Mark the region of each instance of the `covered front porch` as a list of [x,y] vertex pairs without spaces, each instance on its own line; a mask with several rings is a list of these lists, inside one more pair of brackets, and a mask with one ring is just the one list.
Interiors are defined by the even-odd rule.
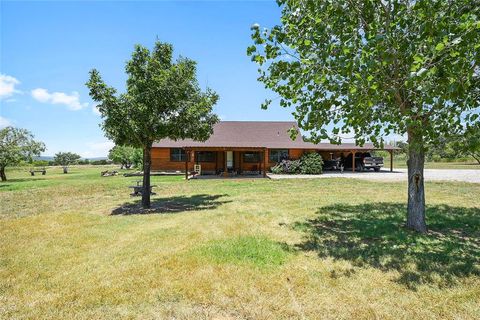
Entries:
[[185,178],[188,179],[193,176],[229,177],[254,176],[266,177],[268,166],[267,149],[262,147],[251,147],[247,148],[239,147],[183,147],[186,154],[185,161]]

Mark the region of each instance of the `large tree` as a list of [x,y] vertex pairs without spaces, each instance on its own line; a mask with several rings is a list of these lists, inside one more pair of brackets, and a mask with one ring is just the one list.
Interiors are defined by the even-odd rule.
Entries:
[[57,164],[62,166],[63,168],[63,173],[66,174],[68,173],[68,166],[77,162],[81,157],[80,155],[70,152],[59,152],[55,154],[53,161]]
[[124,146],[116,145],[109,151],[108,158],[117,164],[121,164],[121,169],[130,169],[132,165],[137,164],[138,153],[142,154],[140,149],[129,146]]
[[1,181],[6,181],[7,179],[5,172],[5,167],[19,164],[22,161],[32,161],[33,156],[39,156],[41,152],[45,152],[45,147],[44,143],[34,140],[34,136],[29,131],[25,129],[10,127],[10,126],[0,130],[0,175]]
[[[463,125],[477,121],[479,104],[480,16],[480,2],[476,0],[420,0],[416,1],[394,0],[339,1],[316,0],[277,0],[282,11],[281,24],[269,29],[261,28],[256,23],[252,28],[253,45],[246,50],[261,67],[259,80],[280,96],[280,106],[296,108],[294,114],[301,128],[310,133],[314,141],[327,138],[340,143],[340,134],[353,134],[359,144],[369,140],[378,145],[384,143],[380,137],[391,134],[407,135],[409,146],[408,173],[408,204],[407,227],[425,233],[424,153],[426,143],[434,141],[439,134],[455,134]],[[267,107],[271,100],[267,100],[263,107]],[[329,134],[327,127],[333,128]]]
[[200,89],[196,77],[196,62],[187,58],[180,58],[173,60],[173,45],[157,41],[152,52],[140,45],[136,45],[131,59],[127,62],[125,70],[128,77],[126,84],[126,92],[120,94],[112,87],[107,86],[101,78],[99,72],[94,69],[90,72],[90,78],[86,85],[90,90],[90,97],[99,103],[98,108],[101,114],[103,121],[102,127],[108,137],[118,145],[126,145],[143,149],[143,180],[142,205],[145,209],[150,207],[150,193],[145,191],[150,189],[151,149],[154,141],[165,138],[170,138],[175,140],[189,138],[201,141],[208,139],[218,118],[212,111],[213,107],[218,99],[218,94],[207,88],[205,92]]

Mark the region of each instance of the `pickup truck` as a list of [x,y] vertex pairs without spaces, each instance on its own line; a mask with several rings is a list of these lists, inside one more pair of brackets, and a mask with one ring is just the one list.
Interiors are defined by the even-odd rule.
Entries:
[[[369,152],[357,152],[355,155],[355,171],[362,171],[366,169],[372,169],[377,172],[381,169],[384,165],[383,157],[372,157]],[[346,169],[352,168],[352,156],[351,154],[345,158],[343,162],[345,170]]]
[[[362,171],[366,169],[372,169],[377,172],[384,166],[383,157],[372,157],[369,152],[357,152],[355,158],[355,167],[356,171]],[[323,160],[323,170],[341,170],[341,171],[352,168],[352,156],[351,154],[345,158],[339,158],[328,160]]]

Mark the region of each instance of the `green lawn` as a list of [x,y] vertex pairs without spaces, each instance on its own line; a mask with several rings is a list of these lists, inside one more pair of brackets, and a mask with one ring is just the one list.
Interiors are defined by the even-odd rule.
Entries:
[[402,228],[405,213],[406,187],[404,183],[368,182],[356,179],[278,180],[257,179],[184,181],[181,176],[152,177],[157,192],[150,211],[138,210],[138,198],[130,198],[128,188],[138,177],[100,177],[100,167],[75,167],[65,176],[60,169],[49,169],[46,176],[30,177],[26,171],[6,171],[10,181],[0,183],[0,319],[7,319],[291,319],[479,319],[480,312],[480,184],[436,182],[426,183],[429,235],[416,235]]

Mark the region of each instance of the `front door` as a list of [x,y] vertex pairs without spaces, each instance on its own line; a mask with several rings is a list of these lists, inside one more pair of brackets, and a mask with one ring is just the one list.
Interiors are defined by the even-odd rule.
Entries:
[[233,151],[227,151],[226,154],[227,158],[226,159],[227,171],[233,171],[234,165],[234,160]]

